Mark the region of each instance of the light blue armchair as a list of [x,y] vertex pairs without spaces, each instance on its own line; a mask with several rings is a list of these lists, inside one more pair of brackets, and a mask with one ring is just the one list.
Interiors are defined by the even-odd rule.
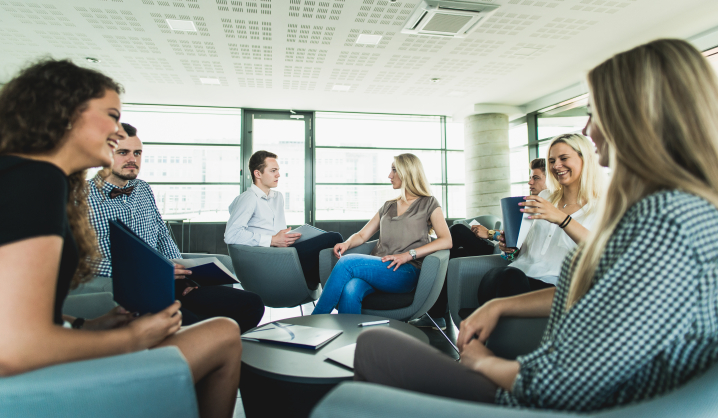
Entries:
[[179,350],[173,346],[129,354],[92,360],[69,363],[48,367],[15,376],[0,378],[0,416],[4,418],[52,417],[57,418],[163,418],[195,418],[199,416],[192,376],[188,365]]
[[[688,417],[718,417],[718,366],[714,365],[710,370],[676,390],[656,399],[588,414],[533,410],[482,404],[429,395],[368,383],[346,382],[331,391],[313,410],[310,418],[327,418],[331,417],[364,418],[386,417],[399,418],[432,418],[438,416],[457,418],[491,417],[500,418],[567,418],[578,417],[601,418],[631,418],[640,417],[663,418]],[[512,359],[519,355],[532,351],[537,345],[547,318],[502,318],[487,342],[487,347],[499,356]]]
[[[198,417],[198,409],[192,376],[189,367],[180,351],[174,346],[129,354],[56,365],[10,377],[0,377],[0,417],[7,418],[21,417],[114,418]],[[116,305],[112,299],[112,293],[94,293],[68,296],[63,307],[63,314],[92,318],[103,314]]]
[[718,416],[718,367],[714,366],[706,373],[694,379],[682,387],[661,397],[652,400],[589,414],[543,411],[512,408],[454,400],[367,383],[351,382],[343,383],[328,394],[312,412],[311,418],[331,418],[339,416],[349,418],[374,418],[378,417],[407,418],[432,418],[439,416],[462,418],[490,417],[495,418],[566,418],[579,417],[602,418],[633,418],[640,417],[663,418],[688,417],[696,418],[701,417],[709,418]]

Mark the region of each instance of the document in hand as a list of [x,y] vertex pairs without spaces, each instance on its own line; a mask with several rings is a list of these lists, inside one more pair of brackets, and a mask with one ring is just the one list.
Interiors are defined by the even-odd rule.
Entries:
[[192,271],[192,274],[186,277],[200,286],[219,285],[240,283],[236,276],[229,271],[216,257],[204,257],[206,258],[182,259],[172,259],[172,261],[183,266],[187,269]]
[[470,229],[471,229],[471,227],[476,225],[480,225],[481,224],[474,219],[472,219],[471,222],[467,222],[463,220],[456,222],[458,223],[465,226]]
[[356,345],[356,343],[354,343],[329,352],[325,354],[326,358],[341,365],[354,370],[354,360]]
[[340,335],[344,331],[311,327],[278,322],[271,322],[253,331],[250,331],[242,335],[242,340],[267,342],[311,349],[319,349],[330,341]]
[[294,229],[289,231],[289,233],[302,233],[301,237],[295,242],[295,244],[313,238],[325,233],[327,232],[325,231],[310,225],[306,224]]
[[109,224],[113,279],[113,293],[115,301],[130,312],[137,312],[141,315],[147,313],[156,313],[166,308],[174,302],[174,266],[170,261],[139,237],[128,227],[120,221],[110,220]]
[[522,207],[517,204],[525,201],[523,196],[513,197],[504,198],[500,200],[504,224],[504,233],[506,241],[506,246],[510,248],[520,248],[524,241],[532,224],[533,219],[527,219],[527,215],[520,211]]

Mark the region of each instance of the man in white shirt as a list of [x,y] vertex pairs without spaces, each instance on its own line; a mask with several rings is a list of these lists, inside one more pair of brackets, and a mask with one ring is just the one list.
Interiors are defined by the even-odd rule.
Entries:
[[253,185],[246,192],[239,195],[229,207],[230,215],[225,232],[225,243],[253,246],[294,247],[297,251],[307,285],[312,289],[316,289],[319,283],[319,271],[318,254],[322,249],[331,248],[338,243],[343,242],[343,237],[337,232],[328,232],[314,238],[295,244],[302,234],[293,233],[287,226],[284,211],[284,199],[281,193],[272,189],[277,187],[280,175],[276,154],[266,151],[257,151],[250,157],[249,168],[253,178]]
[[542,191],[547,189],[546,182],[546,163],[544,158],[535,158],[530,163],[531,174],[528,183],[531,195],[537,196]]

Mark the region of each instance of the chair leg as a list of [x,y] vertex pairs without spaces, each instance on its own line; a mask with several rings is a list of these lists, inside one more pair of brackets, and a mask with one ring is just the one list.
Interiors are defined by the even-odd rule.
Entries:
[[[460,353],[458,348],[457,347],[446,334],[438,325],[435,321],[429,314],[428,311],[425,315],[434,325],[449,343],[457,353],[460,357]],[[460,359],[459,357],[459,359],[455,360],[457,361],[461,360]]]
[[301,316],[304,316],[303,311],[302,305],[301,304],[299,305]]

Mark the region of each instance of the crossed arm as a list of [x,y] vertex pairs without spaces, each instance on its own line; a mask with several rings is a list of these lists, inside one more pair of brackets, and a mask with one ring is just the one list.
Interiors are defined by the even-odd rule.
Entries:
[[[452,241],[448,225],[447,225],[440,207],[434,210],[430,217],[431,222],[437,236],[436,240],[415,249],[417,258],[421,258],[443,249],[450,249],[452,246]],[[350,249],[361,245],[366,242],[379,230],[380,222],[380,217],[378,212],[360,231],[352,235],[343,243],[337,244],[334,248],[334,254],[338,257]],[[395,271],[399,266],[412,260],[412,256],[407,252],[404,253],[389,255],[382,257],[382,262],[392,261],[388,268],[394,267]]]

